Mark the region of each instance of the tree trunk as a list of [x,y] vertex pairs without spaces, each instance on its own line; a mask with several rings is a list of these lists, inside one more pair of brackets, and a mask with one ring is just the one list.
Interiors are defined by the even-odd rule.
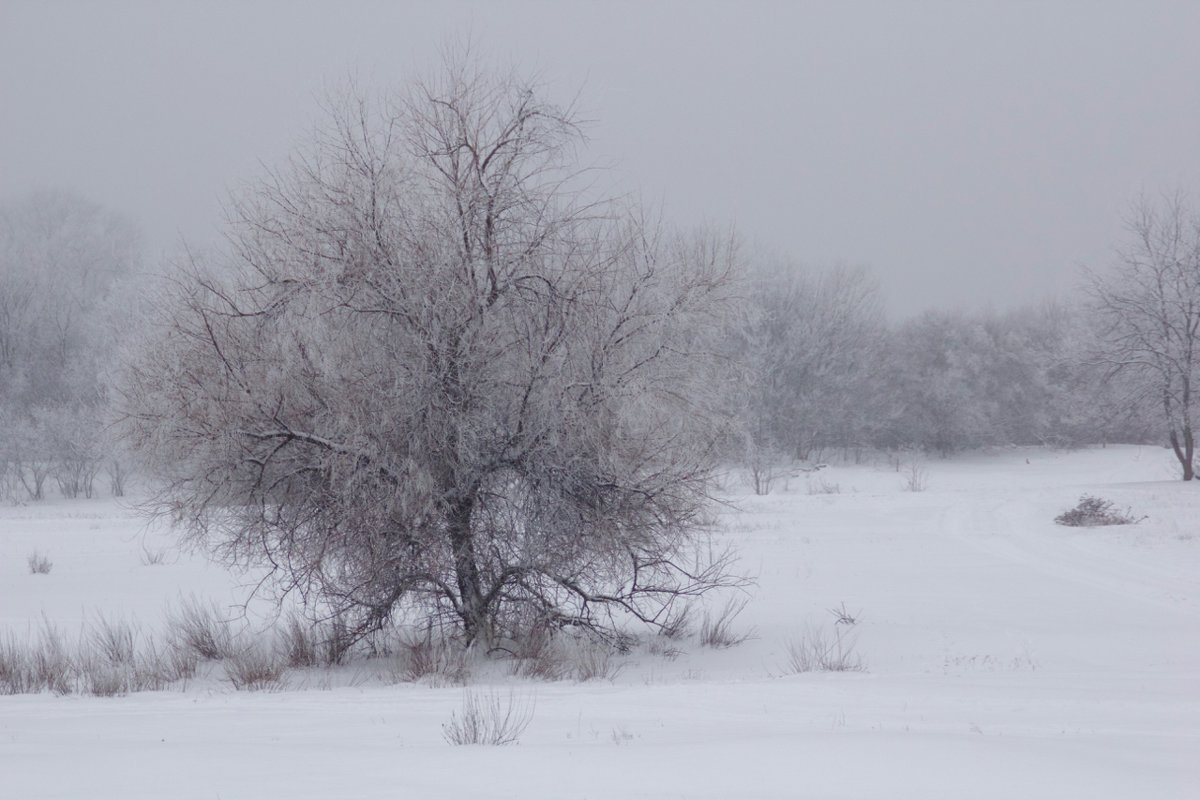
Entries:
[[1183,466],[1183,470],[1184,474],[1183,479],[1187,481],[1193,480],[1195,476],[1194,467],[1195,445],[1193,433],[1190,426],[1185,426],[1183,431],[1184,439],[1184,452],[1185,460]]
[[1171,446],[1182,467],[1182,480],[1187,481],[1193,480],[1195,476],[1194,467],[1194,438],[1191,428],[1186,426],[1183,430],[1183,441],[1181,442],[1179,436],[1175,430],[1171,430],[1169,436]]
[[471,497],[454,502],[449,514],[449,537],[455,563],[456,577],[460,601],[459,614],[463,622],[465,635],[469,646],[480,640],[485,648],[490,648],[493,644],[494,633],[489,612],[483,596],[471,525],[474,501]]

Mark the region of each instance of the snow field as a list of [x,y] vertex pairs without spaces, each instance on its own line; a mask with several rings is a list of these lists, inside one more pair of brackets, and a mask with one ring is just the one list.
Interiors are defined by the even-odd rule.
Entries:
[[[0,697],[0,798],[331,798],[335,797],[668,798],[1190,798],[1200,794],[1200,486],[1175,481],[1169,452],[1154,448],[1112,447],[1071,453],[1019,450],[922,462],[927,489],[905,492],[905,472],[887,464],[827,468],[757,498],[731,479],[726,531],[757,583],[733,628],[754,637],[731,649],[710,649],[684,639],[675,659],[635,650],[612,680],[543,682],[511,678],[501,669],[480,672],[471,691],[510,694],[533,705],[533,719],[515,747],[449,747],[441,728],[462,705],[464,688],[423,683],[390,685],[370,663],[291,674],[283,692],[236,692],[217,672],[180,689],[107,698],[43,694]],[[168,531],[149,528],[114,501],[57,501],[0,508],[0,635],[33,633],[48,619],[68,636],[95,618],[132,620],[152,634],[168,606],[192,595],[230,606],[241,601],[251,580],[176,551]],[[787,649],[812,629],[851,637],[867,671],[790,674]],[[1149,518],[1134,526],[1071,530],[1051,521],[1084,493],[1102,496]],[[54,563],[48,575],[30,575],[26,559],[36,548]],[[846,609],[858,623],[839,626],[831,609]]]

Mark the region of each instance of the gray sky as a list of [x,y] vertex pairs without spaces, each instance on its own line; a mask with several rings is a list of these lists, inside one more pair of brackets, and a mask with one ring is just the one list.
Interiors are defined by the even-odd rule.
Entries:
[[215,237],[223,195],[295,149],[318,116],[317,97],[352,73],[373,87],[393,84],[432,65],[448,36],[471,36],[485,52],[538,70],[564,98],[577,92],[592,125],[590,158],[614,164],[614,181],[662,205],[678,221],[732,222],[747,239],[816,267],[837,262],[869,266],[880,276],[891,310],[899,316],[933,306],[1006,307],[1072,289],[1078,264],[1104,266],[1121,234],[1121,217],[1138,194],[1184,189],[1200,197],[1200,2],[679,2],[264,2],[75,2],[0,0],[0,194],[7,200],[37,188],[66,187],[127,214],[142,226],[155,252]]

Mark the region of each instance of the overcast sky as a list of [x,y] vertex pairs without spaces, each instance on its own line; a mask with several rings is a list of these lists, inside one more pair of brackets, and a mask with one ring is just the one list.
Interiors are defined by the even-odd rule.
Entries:
[[948,306],[1004,308],[1071,290],[1079,264],[1109,264],[1125,211],[1138,194],[1185,189],[1200,197],[1200,2],[727,2],[356,2],[75,2],[0,0],[0,195],[10,200],[37,188],[68,188],[125,213],[143,228],[153,252],[214,239],[226,191],[285,158],[318,119],[317,98],[351,74],[374,86],[392,85],[436,63],[438,48],[451,37],[468,36],[492,56],[538,70],[563,98],[577,93],[591,125],[591,159],[614,165],[615,182],[663,205],[675,220],[733,223],[746,239],[815,267],[841,262],[873,268],[895,315]]

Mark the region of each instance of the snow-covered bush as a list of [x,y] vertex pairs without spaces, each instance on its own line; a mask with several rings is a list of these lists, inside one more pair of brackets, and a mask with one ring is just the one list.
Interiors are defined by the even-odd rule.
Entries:
[[1133,524],[1145,518],[1135,518],[1130,509],[1120,510],[1109,500],[1084,494],[1076,507],[1061,514],[1055,518],[1055,522],[1060,525],[1075,527],[1090,527]]

